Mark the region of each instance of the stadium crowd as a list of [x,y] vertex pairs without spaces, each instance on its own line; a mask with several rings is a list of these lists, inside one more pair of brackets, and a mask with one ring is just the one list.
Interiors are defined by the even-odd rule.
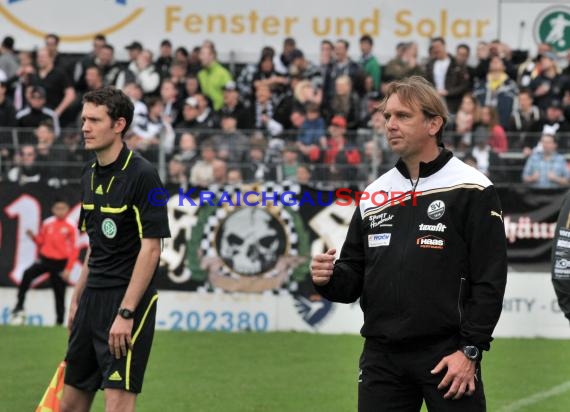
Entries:
[[114,48],[102,34],[94,37],[91,51],[80,57],[59,53],[59,36],[50,33],[36,51],[18,50],[12,36],[5,36],[0,47],[0,179],[22,183],[42,181],[55,186],[73,180],[90,155],[82,149],[80,114],[82,94],[109,84],[121,89],[134,101],[135,119],[125,142],[162,167],[166,184],[199,186],[268,180],[291,180],[306,184],[366,183],[396,163],[385,138],[385,119],[376,109],[388,82],[412,75],[422,75],[432,82],[452,115],[444,136],[444,144],[497,183],[522,183],[542,188],[566,186],[570,180],[565,155],[570,148],[570,64],[562,64],[547,44],[539,45],[536,54],[515,50],[497,40],[479,43],[475,51],[463,43],[451,51],[443,38],[433,38],[422,60],[416,42],[398,43],[392,59],[381,64],[375,56],[373,38],[365,34],[355,46],[342,39],[321,41],[319,60],[311,63],[293,37],[285,39],[280,50],[264,46],[257,62],[236,66],[232,72],[217,59],[216,46],[208,40],[190,50],[163,39],[156,54],[136,40],[126,47],[129,61],[117,61]]

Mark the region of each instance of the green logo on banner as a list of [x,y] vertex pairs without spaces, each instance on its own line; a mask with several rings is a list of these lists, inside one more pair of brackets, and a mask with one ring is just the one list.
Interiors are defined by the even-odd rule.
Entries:
[[546,43],[550,45],[554,52],[563,52],[570,49],[570,9],[565,7],[555,6],[556,7],[549,8],[539,15],[535,22],[535,38],[538,43]]
[[105,218],[101,224],[101,228],[103,233],[107,238],[112,239],[116,236],[117,232],[117,227],[115,223],[112,219],[108,218]]

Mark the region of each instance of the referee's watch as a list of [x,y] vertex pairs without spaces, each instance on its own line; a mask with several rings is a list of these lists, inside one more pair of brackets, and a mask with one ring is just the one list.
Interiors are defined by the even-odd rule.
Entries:
[[474,361],[478,361],[480,358],[480,351],[478,347],[472,345],[462,346],[462,351],[465,356],[470,360]]
[[119,308],[118,311],[118,315],[125,319],[132,319],[134,315],[134,312],[129,309],[125,308]]

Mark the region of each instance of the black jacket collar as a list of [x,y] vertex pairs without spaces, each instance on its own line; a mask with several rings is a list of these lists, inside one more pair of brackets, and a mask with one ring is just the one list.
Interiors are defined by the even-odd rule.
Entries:
[[[420,161],[419,170],[419,177],[423,178],[431,175],[443,168],[443,167],[453,156],[452,152],[442,147],[442,149],[437,158],[430,162],[426,163]],[[406,165],[400,157],[396,165],[397,170],[406,178],[409,179],[410,175]]]

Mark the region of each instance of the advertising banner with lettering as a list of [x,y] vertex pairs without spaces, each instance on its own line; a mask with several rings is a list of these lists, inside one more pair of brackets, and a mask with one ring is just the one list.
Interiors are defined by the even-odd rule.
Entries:
[[314,60],[318,56],[320,40],[344,38],[354,44],[348,52],[356,57],[359,52],[357,45],[359,37],[366,33],[371,35],[377,43],[376,52],[383,62],[394,56],[396,44],[403,41],[418,41],[422,56],[426,56],[428,39],[437,36],[445,37],[451,47],[464,42],[475,48],[477,41],[496,39],[498,32],[499,0],[481,0],[475,3],[444,0],[435,3],[410,0],[365,2],[352,2],[348,9],[345,1],[329,0],[274,2],[254,0],[222,2],[204,1],[106,0],[0,0],[0,36],[13,35],[18,49],[33,49],[41,45],[45,34],[53,32],[61,36],[60,50],[66,52],[90,52],[92,37],[98,33],[105,34],[117,50],[120,58],[126,57],[125,46],[136,40],[155,52],[161,40],[168,37],[176,47],[183,46],[190,49],[208,39],[215,43],[221,58],[226,61],[232,56],[239,61],[257,61],[261,48],[268,45],[280,50],[284,38],[292,37],[297,40],[300,48]]

